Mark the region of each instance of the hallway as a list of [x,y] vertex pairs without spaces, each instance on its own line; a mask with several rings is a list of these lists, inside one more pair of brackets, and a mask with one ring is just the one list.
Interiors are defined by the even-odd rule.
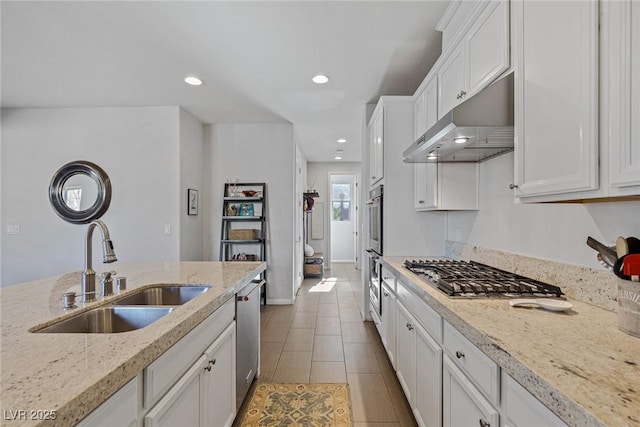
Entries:
[[347,382],[350,388],[355,427],[416,426],[402,391],[372,322],[362,322],[359,305],[362,286],[360,272],[354,268],[352,263],[334,263],[331,270],[325,270],[323,279],[304,279],[294,306],[266,306],[261,309],[261,375],[259,381],[293,383]]

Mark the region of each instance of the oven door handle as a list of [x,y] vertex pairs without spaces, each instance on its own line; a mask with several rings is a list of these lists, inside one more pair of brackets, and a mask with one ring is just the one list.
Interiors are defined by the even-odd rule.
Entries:
[[366,249],[365,251],[370,255],[372,259],[379,259],[380,255],[379,256],[376,252],[371,249]]

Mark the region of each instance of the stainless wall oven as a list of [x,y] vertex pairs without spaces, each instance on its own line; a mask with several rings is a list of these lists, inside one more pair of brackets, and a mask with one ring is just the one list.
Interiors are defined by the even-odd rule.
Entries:
[[371,309],[374,310],[379,317],[382,311],[381,284],[381,276],[380,271],[381,267],[378,261],[379,257],[383,255],[383,231],[382,226],[383,222],[383,186],[381,185],[370,191],[367,203],[368,209],[368,240],[366,252],[368,253],[369,296]]
[[382,231],[383,225],[383,186],[381,185],[372,189],[369,194],[369,199],[367,202],[369,216],[368,227],[368,249],[373,251],[379,255],[383,255],[383,235]]

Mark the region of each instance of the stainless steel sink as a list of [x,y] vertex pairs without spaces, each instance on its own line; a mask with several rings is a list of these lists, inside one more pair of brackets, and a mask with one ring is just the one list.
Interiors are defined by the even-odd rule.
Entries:
[[140,290],[120,299],[113,301],[111,305],[118,306],[171,306],[182,305],[207,291],[211,286],[157,286]]
[[130,331],[140,329],[152,323],[173,311],[175,307],[121,307],[108,306],[106,307],[99,307],[77,315],[44,328],[34,331],[37,333],[117,333]]

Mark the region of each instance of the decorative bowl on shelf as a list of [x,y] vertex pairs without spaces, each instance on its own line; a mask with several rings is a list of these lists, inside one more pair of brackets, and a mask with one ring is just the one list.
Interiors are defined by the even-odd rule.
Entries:
[[242,194],[247,197],[251,197],[255,195],[257,192],[254,190],[244,190],[243,189]]

